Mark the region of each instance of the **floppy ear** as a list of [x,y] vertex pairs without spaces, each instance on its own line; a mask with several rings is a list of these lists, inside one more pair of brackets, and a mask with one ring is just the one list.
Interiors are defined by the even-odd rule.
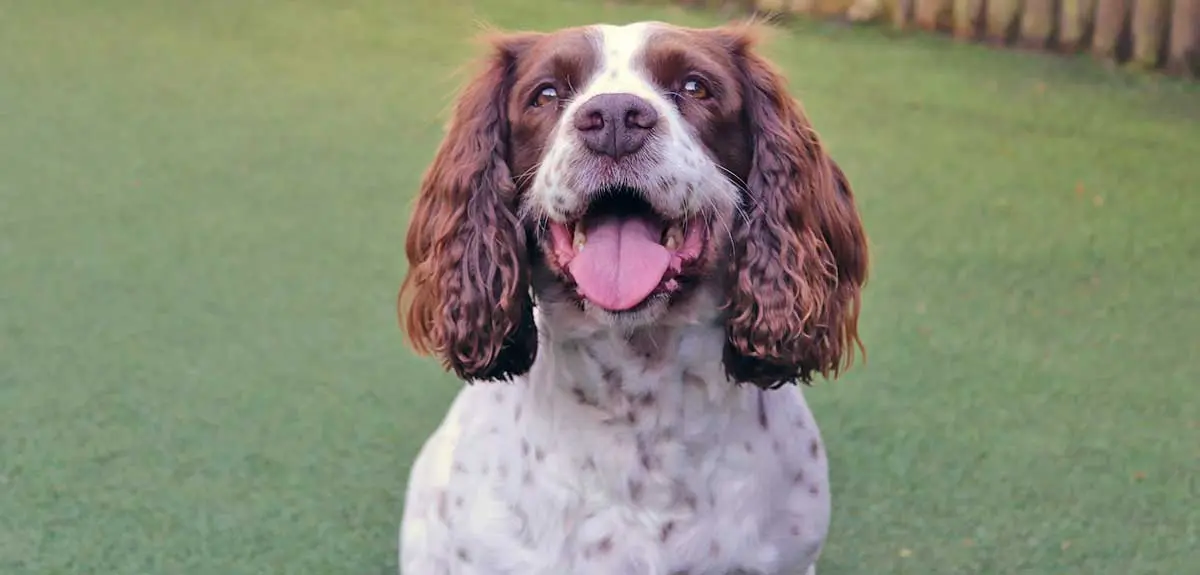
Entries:
[[829,157],[799,104],[788,95],[785,79],[768,61],[753,52],[754,35],[747,28],[727,31],[741,71],[745,121],[749,129],[753,157],[747,180],[744,215],[733,227],[733,256],[728,270],[731,288],[727,305],[727,341],[724,359],[726,372],[734,380],[771,388],[798,381],[809,383],[814,372],[835,377],[852,362],[855,345],[862,348],[857,332],[861,288],[866,281],[868,255],[866,239],[848,180],[837,164]]
[[535,358],[537,342],[530,295],[527,236],[514,210],[515,188],[508,164],[509,140],[508,101],[516,58],[533,42],[534,34],[496,36],[481,69],[458,97],[447,134],[423,179],[407,235],[406,251],[409,267],[400,292],[399,305],[409,339],[418,353],[439,355],[445,367],[466,381],[498,380],[527,372]]

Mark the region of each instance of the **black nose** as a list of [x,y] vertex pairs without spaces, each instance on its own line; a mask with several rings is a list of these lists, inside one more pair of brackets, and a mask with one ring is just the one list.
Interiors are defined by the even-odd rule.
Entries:
[[581,137],[586,146],[594,152],[616,159],[632,154],[642,147],[658,122],[658,113],[646,100],[631,94],[602,94],[594,97],[583,104],[576,112],[574,120]]

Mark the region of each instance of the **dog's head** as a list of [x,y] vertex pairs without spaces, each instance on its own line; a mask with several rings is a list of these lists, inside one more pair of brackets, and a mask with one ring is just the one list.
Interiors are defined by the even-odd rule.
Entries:
[[546,320],[578,330],[633,330],[644,326],[705,322],[723,326],[727,336],[724,366],[731,380],[769,387],[810,379],[813,373],[836,374],[854,356],[861,289],[867,274],[867,244],[848,180],[826,151],[777,69],[755,51],[756,30],[748,25],[695,30],[656,22],[495,35],[481,70],[458,97],[449,131],[424,179],[408,231],[407,252],[410,266],[400,294],[406,329],[417,350],[437,355],[464,380],[493,380],[527,372],[536,356],[538,340],[533,311],[536,304]]

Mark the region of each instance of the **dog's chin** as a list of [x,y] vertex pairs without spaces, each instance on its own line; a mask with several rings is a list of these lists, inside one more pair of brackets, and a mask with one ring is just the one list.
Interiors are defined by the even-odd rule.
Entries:
[[628,310],[616,311],[606,309],[581,298],[580,303],[586,316],[603,326],[619,330],[630,330],[653,325],[661,322],[670,312],[674,299],[673,294],[655,293],[648,297],[638,305]]

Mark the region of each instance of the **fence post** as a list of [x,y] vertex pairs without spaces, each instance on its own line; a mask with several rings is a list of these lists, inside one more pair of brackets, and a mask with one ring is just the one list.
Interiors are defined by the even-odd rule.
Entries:
[[984,0],[953,0],[953,33],[956,38],[964,40],[972,39],[977,35],[982,18],[982,10],[984,6]]
[[1132,51],[1131,64],[1148,69],[1156,67],[1167,29],[1168,0],[1135,0],[1132,12],[1131,32],[1132,36]]
[[1021,19],[1019,44],[1024,48],[1043,49],[1048,45],[1052,31],[1054,20],[1054,0],[1025,0]]
[[991,41],[1003,44],[1008,42],[1013,27],[1019,16],[1019,0],[988,0],[986,12],[986,38]]
[[1180,74],[1190,73],[1200,77],[1200,0],[1174,0],[1166,67],[1169,72]]
[[889,9],[891,16],[893,27],[897,29],[902,29],[907,28],[908,24],[912,17],[914,4],[915,0],[888,0]]
[[1059,11],[1059,46],[1063,51],[1074,52],[1083,48],[1083,39],[1091,30],[1095,5],[1095,0],[1061,0]]
[[1099,58],[1118,61],[1120,56],[1118,49],[1122,40],[1122,33],[1129,14],[1128,0],[1098,0],[1095,15],[1095,26],[1092,44],[1092,53]]
[[860,23],[873,21],[881,16],[887,9],[884,0],[855,0],[846,11],[846,17],[852,22]]
[[943,28],[948,28],[951,19],[953,6],[950,0],[916,0],[915,15],[915,20],[918,27],[928,31],[936,31]]

